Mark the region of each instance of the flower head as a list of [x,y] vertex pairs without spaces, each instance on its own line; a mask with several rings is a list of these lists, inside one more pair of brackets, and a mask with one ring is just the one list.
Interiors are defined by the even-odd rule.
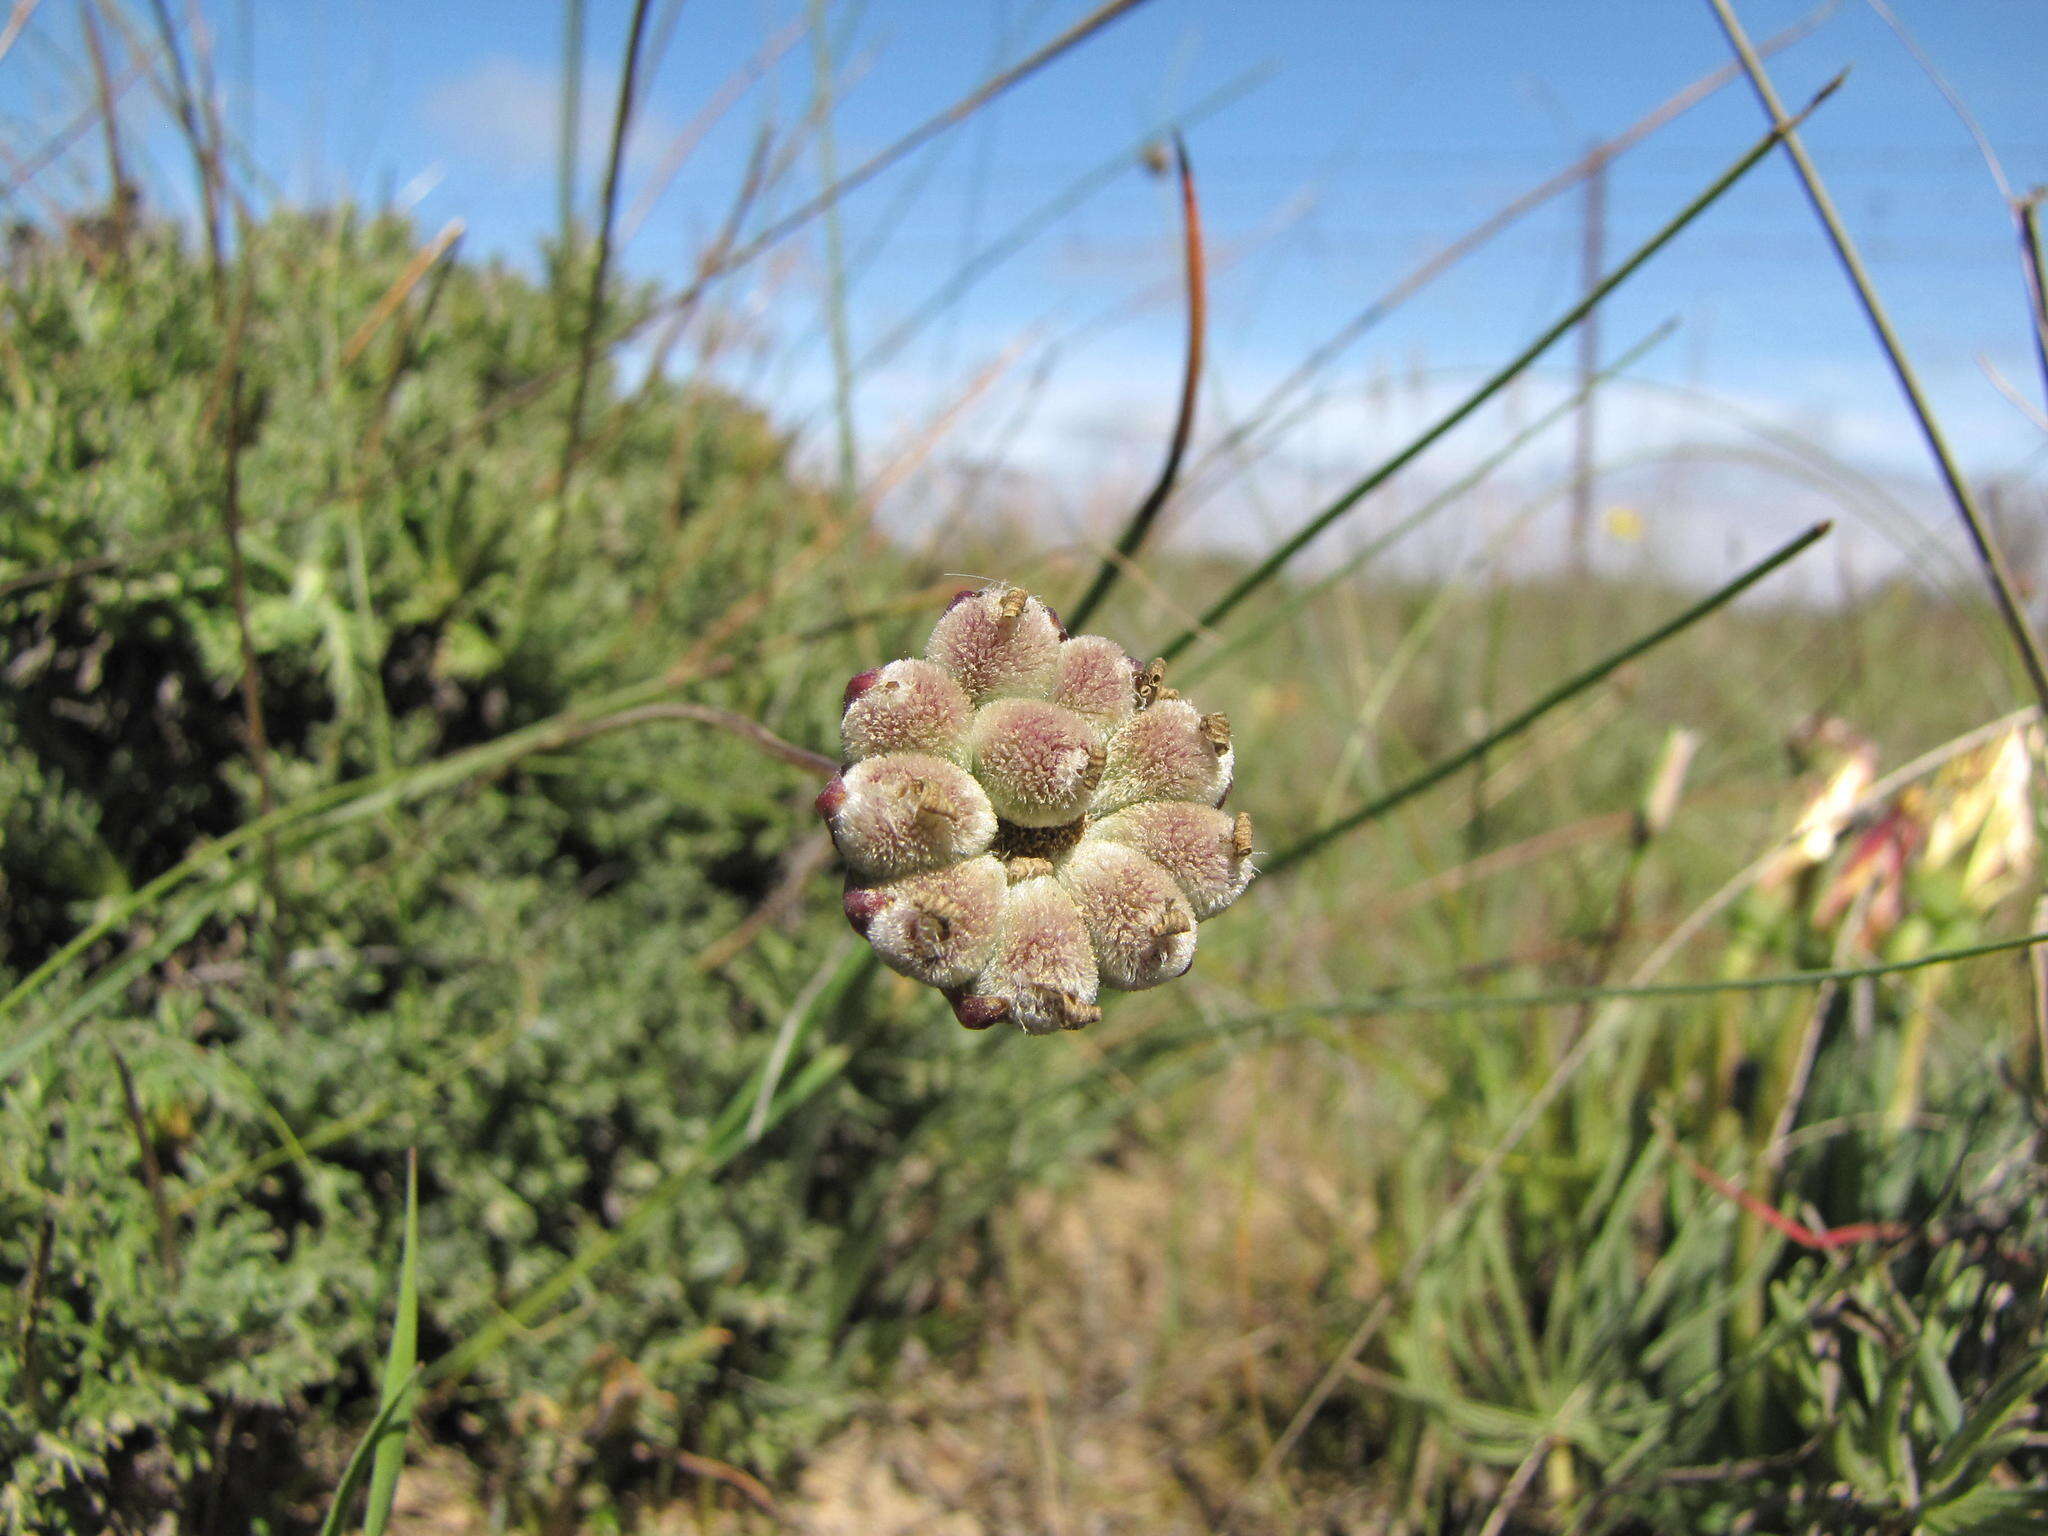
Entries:
[[1197,924],[1232,904],[1253,876],[1251,819],[1219,809],[1235,770],[1230,727],[1224,715],[1202,714],[1165,684],[1161,662],[1140,670],[1122,649],[1100,636],[1069,637],[1052,611],[1019,588],[961,592],[936,625],[922,659],[899,659],[848,683],[841,735],[848,765],[817,801],[849,871],[846,915],[890,967],[944,991],[963,1025],[981,1029],[1006,1020],[1033,1034],[1081,1027],[1100,1018],[1099,990],[1152,987],[1184,973],[1193,960]]

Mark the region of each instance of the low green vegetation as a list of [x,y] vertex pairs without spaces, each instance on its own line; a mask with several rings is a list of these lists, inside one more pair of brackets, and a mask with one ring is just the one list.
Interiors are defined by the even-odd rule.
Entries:
[[[820,920],[812,777],[697,719],[617,719],[622,690],[738,711],[804,742],[831,743],[839,688],[878,630],[821,621],[898,597],[891,561],[853,517],[791,480],[770,424],[722,394],[602,378],[565,502],[554,496],[577,351],[556,283],[444,262],[375,320],[416,249],[404,225],[338,216],[251,229],[224,330],[207,261],[153,230],[117,252],[39,241],[18,252],[8,279],[0,492],[5,498],[4,945],[17,982],[101,913],[124,920],[8,1003],[0,1219],[9,1347],[0,1353],[0,1446],[12,1519],[39,1529],[98,1530],[123,1510],[234,1507],[275,1522],[322,1488],[335,1435],[365,1418],[388,1325],[406,1149],[419,1154],[424,1358],[489,1325],[679,1169],[755,1073],[776,1030],[807,1009],[846,1059],[827,1092],[753,1138],[722,1172],[675,1188],[627,1261],[591,1275],[421,1406],[435,1433],[472,1448],[524,1499],[554,1499],[651,1438],[772,1470],[839,1410],[841,1321],[887,1308],[879,1252],[848,1268],[853,1213],[905,1187],[904,1141],[954,1102],[967,1044],[843,966],[843,926]],[[289,819],[160,895],[149,883],[269,812],[372,784],[311,825]],[[223,520],[222,380],[240,370],[238,581]],[[246,729],[245,687],[261,701],[262,744]]]
[[[1912,969],[2027,931],[2039,800],[2021,735],[1991,736],[1714,894],[1793,833],[1830,783],[1842,793],[2011,709],[2010,674],[1982,610],[1901,585],[1846,613],[1759,600],[1711,616],[1420,795],[1315,848],[1208,927],[1192,982],[1119,1000],[1098,1028],[1044,1042],[958,1031],[937,998],[871,966],[844,927],[805,752],[833,753],[844,677],[920,645],[952,568],[997,570],[1059,602],[1090,570],[999,545],[922,560],[794,472],[774,421],[726,394],[603,362],[581,392],[584,258],[559,254],[539,277],[419,252],[404,223],[340,213],[253,225],[222,268],[155,225],[18,239],[0,293],[0,627],[0,933],[10,991],[0,1008],[0,1510],[20,1529],[309,1530],[415,1350],[411,1440],[459,1458],[511,1528],[627,1527],[682,1494],[743,1524],[742,1483],[685,1482],[688,1464],[788,1480],[838,1425],[875,1404],[907,1342],[970,1367],[997,1324],[988,1284],[1079,1286],[990,1240],[1033,1185],[1070,1193],[1109,1159],[1170,1157],[1177,1203],[1250,1182],[1221,1110],[1255,1090],[1257,1175],[1289,1216],[1289,1287],[1262,1291],[1245,1366],[1202,1402],[1241,1515],[1277,1531],[1336,1488],[1400,1531],[2020,1531],[2040,1521],[2048,1347],[2035,1005],[2013,949]],[[1242,806],[1275,851],[1388,794],[1693,600],[1649,579],[1560,586],[1346,581],[1203,674],[1202,700],[1232,716]],[[1095,623],[1142,655],[1243,574],[1213,563],[1153,563]],[[600,322],[662,319],[663,295],[625,290]],[[391,1349],[403,1247],[418,1329]],[[1289,594],[1263,586],[1229,621],[1250,628]],[[1185,1292],[1257,1286],[1188,1266]],[[1162,1325],[1160,1349],[1215,1348]]]

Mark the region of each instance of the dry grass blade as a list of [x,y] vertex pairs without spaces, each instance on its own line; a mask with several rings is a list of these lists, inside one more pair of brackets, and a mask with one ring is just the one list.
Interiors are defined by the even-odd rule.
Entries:
[[117,250],[125,249],[133,221],[133,200],[137,195],[126,168],[115,105],[115,92],[95,7],[88,5],[80,7],[80,22],[94,84],[94,98],[102,130],[107,165],[109,241]]
[[770,225],[703,273],[667,304],[670,309],[691,309],[713,281],[787,240],[818,215],[951,127],[959,126],[996,98],[1027,80],[1131,10],[1137,10],[1146,0],[1108,0],[1031,55],[989,78],[864,162]]
[[[729,258],[721,270],[729,270],[748,262],[941,133],[956,125],[1141,4],[1146,0],[1109,0],[1014,66],[991,77],[961,99],[918,126],[758,234]],[[679,303],[695,297],[687,292]]]
[[2048,661],[2017,594],[2004,554],[1953,454],[1856,247],[1840,217],[1816,167],[1797,134],[1797,121],[1788,117],[1757,51],[1728,0],[1707,0],[1799,173],[1807,198],[1819,218],[1935,460],[1940,477],[1964,527],[2039,702],[2048,710]]
[[[1021,215],[1010,227],[963,259],[953,273],[913,310],[865,350],[857,362],[857,371],[865,374],[896,356],[918,335],[943,316],[957,313],[958,304],[981,280],[1030,244],[1032,240],[1102,189],[1128,174],[1134,162],[1164,134],[1180,134],[1240,99],[1266,79],[1270,71],[1262,68],[1244,71],[1189,105],[1169,122],[1150,129],[1096,163],[1049,198]],[[1152,303],[1155,295],[1148,291],[1140,296],[1138,308]],[[1170,290],[1159,297],[1171,298]]]
[[452,251],[465,232],[464,220],[450,219],[437,236],[416,254],[357,328],[342,349],[340,363],[345,368],[351,365],[429,271]]
[[727,78],[703,108],[676,134],[623,221],[621,242],[630,242],[702,139],[719,120],[792,48],[805,29],[802,23],[795,21],[771,37],[755,55]]
[[16,0],[4,29],[0,31],[0,60],[4,60],[38,5],[38,0]]
[[1201,219],[1196,189],[1184,141],[1176,131],[1173,143],[1182,203],[1187,314],[1187,350],[1176,421],[1165,462],[1152,489],[1133,514],[1113,551],[1105,557],[1094,580],[1069,617],[1075,630],[1085,626],[1121,573],[1134,559],[1171,494],[1193,430],[1203,357],[1206,326],[1206,283]]
[[829,777],[840,769],[835,759],[788,742],[749,717],[715,706],[678,702],[662,702],[625,709],[581,723],[573,732],[557,738],[550,750],[581,743],[596,736],[657,721],[684,721],[708,725],[735,735],[770,755],[821,777]]
[[[822,210],[826,292],[825,307],[832,372],[839,496],[849,503],[855,494],[858,471],[853,385],[853,367],[847,305],[847,266],[839,204],[835,200]],[[812,42],[814,143],[821,184],[829,189],[838,179],[834,105],[835,85],[831,30],[827,16],[828,0],[809,0],[809,30]]]

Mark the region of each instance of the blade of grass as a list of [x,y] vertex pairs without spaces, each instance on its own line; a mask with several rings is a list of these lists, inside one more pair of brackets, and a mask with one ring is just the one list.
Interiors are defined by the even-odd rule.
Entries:
[[2014,211],[2029,302],[2029,323],[2034,339],[2037,362],[2043,375],[2044,403],[2048,403],[2048,275],[2044,275],[2044,261],[2039,220],[2039,209],[2045,189],[2038,189],[2014,201]]
[[1866,0],[1866,4],[1878,15],[1925,74],[1969,134],[2014,219],[2028,309],[2027,317],[2038,364],[2048,385],[2048,295],[2044,295],[2036,213],[2044,189],[2037,188],[2025,197],[2016,193],[1986,132],[1960,93],[1885,0]]
[[[605,345],[619,345],[655,326],[694,311],[715,282],[751,263],[809,222],[842,197],[876,177],[940,133],[965,120],[1141,4],[1146,0],[1108,0],[1015,66],[992,77],[864,162],[861,166],[745,242],[729,241],[702,262],[685,287],[605,336]],[[396,467],[401,470],[478,438],[494,424],[544,396],[573,371],[574,363],[543,369],[432,438],[420,440]]]
[[582,442],[589,387],[596,359],[606,283],[611,261],[620,177],[634,110],[639,65],[650,0],[636,0],[630,18],[601,196],[597,239],[586,297],[575,372],[554,492],[558,505],[537,565],[539,587],[546,588],[568,515],[570,486]]
[[[847,273],[839,203],[835,200],[823,210],[826,275],[827,324],[832,372],[839,496],[848,504],[854,499],[858,479],[853,397],[853,367],[847,311]],[[821,186],[828,189],[838,180],[834,123],[834,66],[826,0],[809,0],[809,31],[811,35],[816,129],[814,140]]]
[[1708,981],[1659,984],[1628,983],[1495,994],[1463,992],[1420,993],[1384,992],[1243,1014],[1207,1022],[1195,1030],[1155,1029],[1134,1037],[1075,1075],[1046,1088],[1033,1105],[1086,1085],[1107,1067],[1127,1081],[1153,1085],[1150,1074],[1168,1064],[1215,1052],[1218,1063],[1234,1060],[1249,1041],[1282,1041],[1299,1032],[1293,1028],[1313,1020],[1532,1011],[1607,1002],[1670,1001],[1849,984],[2016,952],[2048,953],[2048,928],[2031,932],[1904,960]]
[[[630,243],[699,144],[736,103],[776,65],[803,33],[804,22],[790,23],[768,39],[752,57],[733,72],[683,129],[672,139],[658,167],[648,177],[623,220],[621,240]],[[666,39],[658,36],[650,46],[650,58],[659,59]],[[730,240],[713,242],[706,254],[724,250]],[[680,5],[667,11],[663,22],[672,23]],[[767,130],[765,123],[755,136],[758,143]]]
[[399,1283],[392,1333],[382,1384],[383,1402],[394,1404],[376,1441],[364,1523],[365,1536],[383,1536],[392,1512],[410,1421],[410,1402],[416,1371],[418,1335],[418,1272],[417,1150],[408,1148],[403,1236]]
[[559,87],[557,165],[557,215],[558,237],[564,255],[574,248],[577,162],[580,157],[581,97],[584,48],[584,0],[565,0],[561,82]]
[[1563,703],[1594,686],[1633,659],[1648,652],[1713,613],[1812,546],[1829,532],[1833,524],[1824,522],[1815,525],[1678,614],[1556,686],[1494,730],[1383,795],[1304,836],[1267,862],[1262,873],[1268,878],[1304,860],[1350,830],[1374,820],[1439,783],[1528,728]]
[[1204,349],[1206,322],[1206,282],[1200,208],[1183,136],[1175,131],[1173,143],[1182,204],[1187,315],[1187,347],[1178,411],[1164,464],[1155,485],[1133,513],[1112,552],[1106,554],[1092,582],[1071,613],[1070,622],[1076,631],[1083,629],[1125,568],[1135,557],[1173,490],[1193,429]]
[[1809,202],[1821,222],[1915,418],[1971,544],[2039,702],[2048,711],[2048,662],[2017,595],[2005,557],[1955,458],[1859,254],[1813,162],[1796,132],[1799,119],[1788,119],[1774,85],[1729,0],[1707,0],[1800,176]]
[[1230,656],[1247,647],[1373,561],[1394,544],[1482,483],[1491,473],[1554,424],[1570,415],[1592,392],[1624,372],[1677,330],[1677,320],[1667,320],[1572,394],[1517,433],[1460,479],[1399,521],[1326,576],[1287,595],[1272,611],[1193,663],[1186,674],[1190,682],[1208,674]]
[[371,1468],[373,1449],[417,1384],[421,1371],[416,1367],[404,1394],[384,1399],[344,1468],[319,1529],[318,1536],[339,1536],[345,1525],[345,1512]]
[[416,1360],[418,1314],[417,1295],[417,1156],[409,1149],[399,1288],[394,1309],[392,1337],[383,1377],[379,1409],[361,1436],[336,1486],[319,1529],[319,1536],[340,1536],[356,1491],[368,1476],[372,1482],[364,1522],[365,1536],[380,1536],[389,1519],[413,1401],[422,1372]]
[[0,61],[4,59],[21,33],[37,6],[39,0],[15,0],[4,29],[0,31]]
[[861,355],[856,364],[856,372],[863,375],[886,363],[940,317],[959,315],[959,302],[982,280],[1066,214],[1087,202],[1094,194],[1130,172],[1143,149],[1166,133],[1181,133],[1245,96],[1269,77],[1270,69],[1254,68],[1236,76],[1167,121],[1153,125],[1015,221],[1003,233],[970,253],[933,293]]
[[1755,167],[1786,134],[1830,96],[1844,77],[1837,75],[1793,121],[1774,127],[1568,310],[1442,418],[1307,521],[1205,611],[1197,622],[1163,649],[1165,659],[1172,660],[1285,567],[1298,554],[1345,514],[1513,381],[1603,299],[1621,285]]
[[1912,958],[1850,966],[1797,970],[1756,976],[1696,982],[1595,985],[1498,994],[1474,993],[1421,994],[1373,993],[1268,1011],[1211,1026],[1219,1032],[1247,1025],[1275,1024],[1298,1018],[1401,1013],[1512,1012],[1617,1000],[1671,1000],[1780,990],[1863,981],[1967,961],[2048,944],[2048,929],[1925,954]]

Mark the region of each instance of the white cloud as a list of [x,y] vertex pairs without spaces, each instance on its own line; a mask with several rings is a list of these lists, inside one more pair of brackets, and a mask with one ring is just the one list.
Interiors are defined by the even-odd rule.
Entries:
[[[555,171],[559,153],[561,82],[559,71],[507,55],[496,55],[482,60],[432,90],[421,112],[428,131],[448,138],[450,151],[481,162],[498,175],[528,175]],[[615,84],[598,72],[586,73],[579,104],[578,167],[586,176],[601,170],[608,152],[616,105]],[[637,167],[650,163],[657,150],[678,131],[673,123],[644,103],[637,109],[627,144],[627,165]]]

